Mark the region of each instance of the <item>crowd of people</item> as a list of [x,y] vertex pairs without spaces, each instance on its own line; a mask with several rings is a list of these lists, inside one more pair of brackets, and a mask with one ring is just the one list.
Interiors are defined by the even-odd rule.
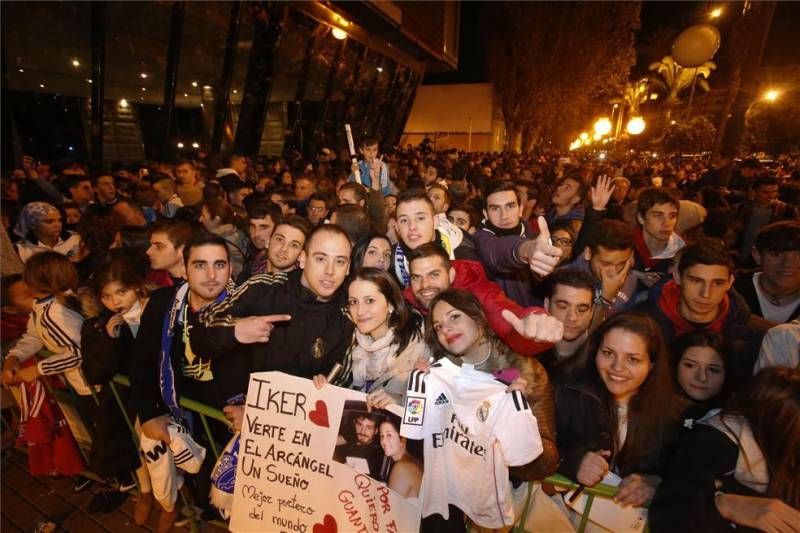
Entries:
[[[698,160],[667,160],[629,154],[621,160],[541,154],[434,152],[426,145],[380,152],[378,139],[360,139],[360,160],[341,158],[325,148],[313,159],[230,156],[225,162],[203,154],[194,159],[96,169],[78,161],[58,165],[28,157],[2,182],[2,295],[3,385],[16,392],[23,411],[22,441],[30,442],[45,391],[40,382],[73,390],[92,441],[88,467],[110,483],[92,502],[93,512],[115,509],[138,484],[135,521],[144,524],[156,502],[160,508],[159,531],[169,531],[177,520],[181,470],[197,503],[213,516],[208,500],[213,462],[207,437],[178,403],[183,396],[222,410],[234,428],[241,428],[249,374],[273,370],[313,380],[318,388],[334,385],[363,390],[371,409],[403,404],[411,372],[428,372],[442,362],[483,372],[522,392],[538,424],[541,451],[532,462],[510,468],[510,482],[534,481],[570,521],[577,518],[546,479],[557,472],[588,488],[618,475],[617,506],[647,507],[650,531],[726,531],[732,526],[772,532],[800,532],[800,159],[787,157],[766,165],[754,159],[714,164]],[[423,516],[421,531],[466,531],[471,508],[451,504],[448,515]],[[420,475],[396,427],[387,422],[378,429],[397,464]],[[122,400],[146,453],[141,460],[108,383],[119,373],[131,378]],[[47,418],[53,427],[70,428],[78,439],[80,421],[65,414]],[[77,475],[83,465],[57,463],[42,467],[47,474]],[[211,436],[222,445],[230,438],[229,427],[211,424]],[[76,476],[76,491],[89,482]]]

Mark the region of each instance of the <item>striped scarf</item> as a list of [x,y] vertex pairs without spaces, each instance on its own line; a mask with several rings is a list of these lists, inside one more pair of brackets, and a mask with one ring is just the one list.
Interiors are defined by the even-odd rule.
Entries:
[[[175,377],[171,359],[171,354],[175,332],[183,326],[183,309],[188,303],[189,285],[185,281],[176,289],[172,304],[164,320],[161,337],[161,346],[159,364],[159,381],[162,398],[176,421],[180,422],[184,420],[178,401],[175,385]],[[215,301],[216,304],[226,298],[232,286],[229,279],[226,289],[222,291]]]

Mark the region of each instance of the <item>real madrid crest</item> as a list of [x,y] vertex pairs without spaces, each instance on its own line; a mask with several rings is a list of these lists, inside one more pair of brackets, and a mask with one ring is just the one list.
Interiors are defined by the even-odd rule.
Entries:
[[476,415],[477,419],[481,422],[485,422],[488,418],[489,412],[491,404],[488,400],[481,403],[481,405],[477,408]]
[[315,341],[312,348],[312,356],[316,359],[321,359],[324,354],[324,343],[321,337],[317,337]]

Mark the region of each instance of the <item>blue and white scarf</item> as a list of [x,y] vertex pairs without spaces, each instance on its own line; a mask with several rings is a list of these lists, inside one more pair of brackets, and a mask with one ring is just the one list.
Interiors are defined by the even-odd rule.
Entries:
[[[159,365],[159,381],[162,398],[177,422],[185,421],[178,403],[175,381],[175,376],[171,358],[171,353],[175,332],[184,325],[182,321],[183,313],[181,312],[184,306],[188,304],[188,297],[189,287],[188,283],[184,282],[176,289],[171,307],[164,321],[161,337],[161,347]],[[220,293],[214,303],[220,302],[225,299],[229,293],[230,285],[230,280],[227,288]]]

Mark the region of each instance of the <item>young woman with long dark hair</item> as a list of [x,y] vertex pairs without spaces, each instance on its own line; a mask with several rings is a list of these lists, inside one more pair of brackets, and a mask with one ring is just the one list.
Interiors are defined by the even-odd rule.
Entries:
[[423,470],[418,460],[407,451],[407,438],[400,436],[399,424],[392,419],[388,418],[379,424],[379,440],[385,456],[391,460],[391,466],[386,483],[388,487],[405,498],[418,498],[422,478]]
[[650,528],[654,533],[680,531],[724,532],[735,526],[737,531],[800,532],[800,368],[773,367],[764,369],[754,376],[747,387],[730,408],[714,412],[697,424],[682,441],[669,472],[657,493],[649,512]]
[[[514,428],[520,432],[514,444],[522,449],[535,449],[541,443],[542,453],[526,464],[509,468],[508,473],[516,480],[536,481],[554,473],[558,462],[558,452],[556,447],[553,393],[545,369],[536,359],[522,357],[516,354],[495,335],[477,298],[470,292],[458,289],[449,289],[438,294],[431,302],[426,321],[426,340],[446,374],[453,365],[461,368],[462,387],[469,387],[471,382],[486,388],[484,383],[469,377],[471,373],[484,373],[492,375],[498,380],[510,385],[509,390],[521,391],[535,419],[539,438],[534,439],[528,429]],[[470,516],[470,507],[480,510],[484,502],[461,502],[462,508],[449,502],[447,520],[438,512],[423,518],[421,532],[465,531],[463,518],[466,513],[474,521],[486,520],[486,516]],[[505,492],[497,478],[489,476],[482,481],[501,495]],[[489,402],[484,402],[477,408],[482,413],[490,409]],[[476,391],[463,389],[464,394],[472,394]],[[475,472],[470,472],[465,479],[475,476]],[[479,421],[485,414],[477,414]]]
[[466,364],[474,365],[474,369],[495,375],[513,385],[515,378],[521,378],[520,383],[538,423],[544,451],[537,459],[527,466],[511,468],[511,474],[518,478],[531,481],[541,479],[554,473],[558,462],[558,452],[556,447],[553,393],[545,368],[534,358],[519,356],[498,338],[490,326],[480,303],[472,293],[459,289],[450,289],[440,293],[432,300],[426,320],[425,335],[428,344],[437,359],[445,357],[459,366]]
[[[343,371],[351,374],[353,388],[368,393],[367,401],[372,406],[381,408],[393,403],[400,404],[404,394],[408,377],[416,362],[421,359],[427,361],[429,353],[422,336],[421,327],[421,318],[406,302],[398,285],[387,271],[376,268],[366,267],[356,273],[348,287],[348,315],[356,327],[352,346],[345,359]],[[315,384],[320,387],[327,381],[322,375],[314,377]]]
[[667,465],[670,446],[676,437],[679,416],[682,403],[675,394],[669,361],[661,333],[656,323],[646,316],[632,313],[621,313],[610,318],[591,334],[578,362],[582,368],[556,387],[555,393],[558,446],[562,459],[558,472],[586,486],[595,486],[610,470],[623,478],[616,499],[620,505],[644,506],[653,496]]
[[384,235],[374,232],[367,235],[358,241],[353,248],[352,255],[352,267],[356,270],[366,267],[374,267],[383,270],[388,270],[391,265],[391,250],[392,242]]
[[684,426],[692,427],[694,420],[699,419],[711,409],[721,407],[731,394],[731,382],[727,378],[730,347],[720,334],[712,331],[698,330],[684,335],[675,340],[672,347],[672,360],[678,392],[689,402],[682,416]]

